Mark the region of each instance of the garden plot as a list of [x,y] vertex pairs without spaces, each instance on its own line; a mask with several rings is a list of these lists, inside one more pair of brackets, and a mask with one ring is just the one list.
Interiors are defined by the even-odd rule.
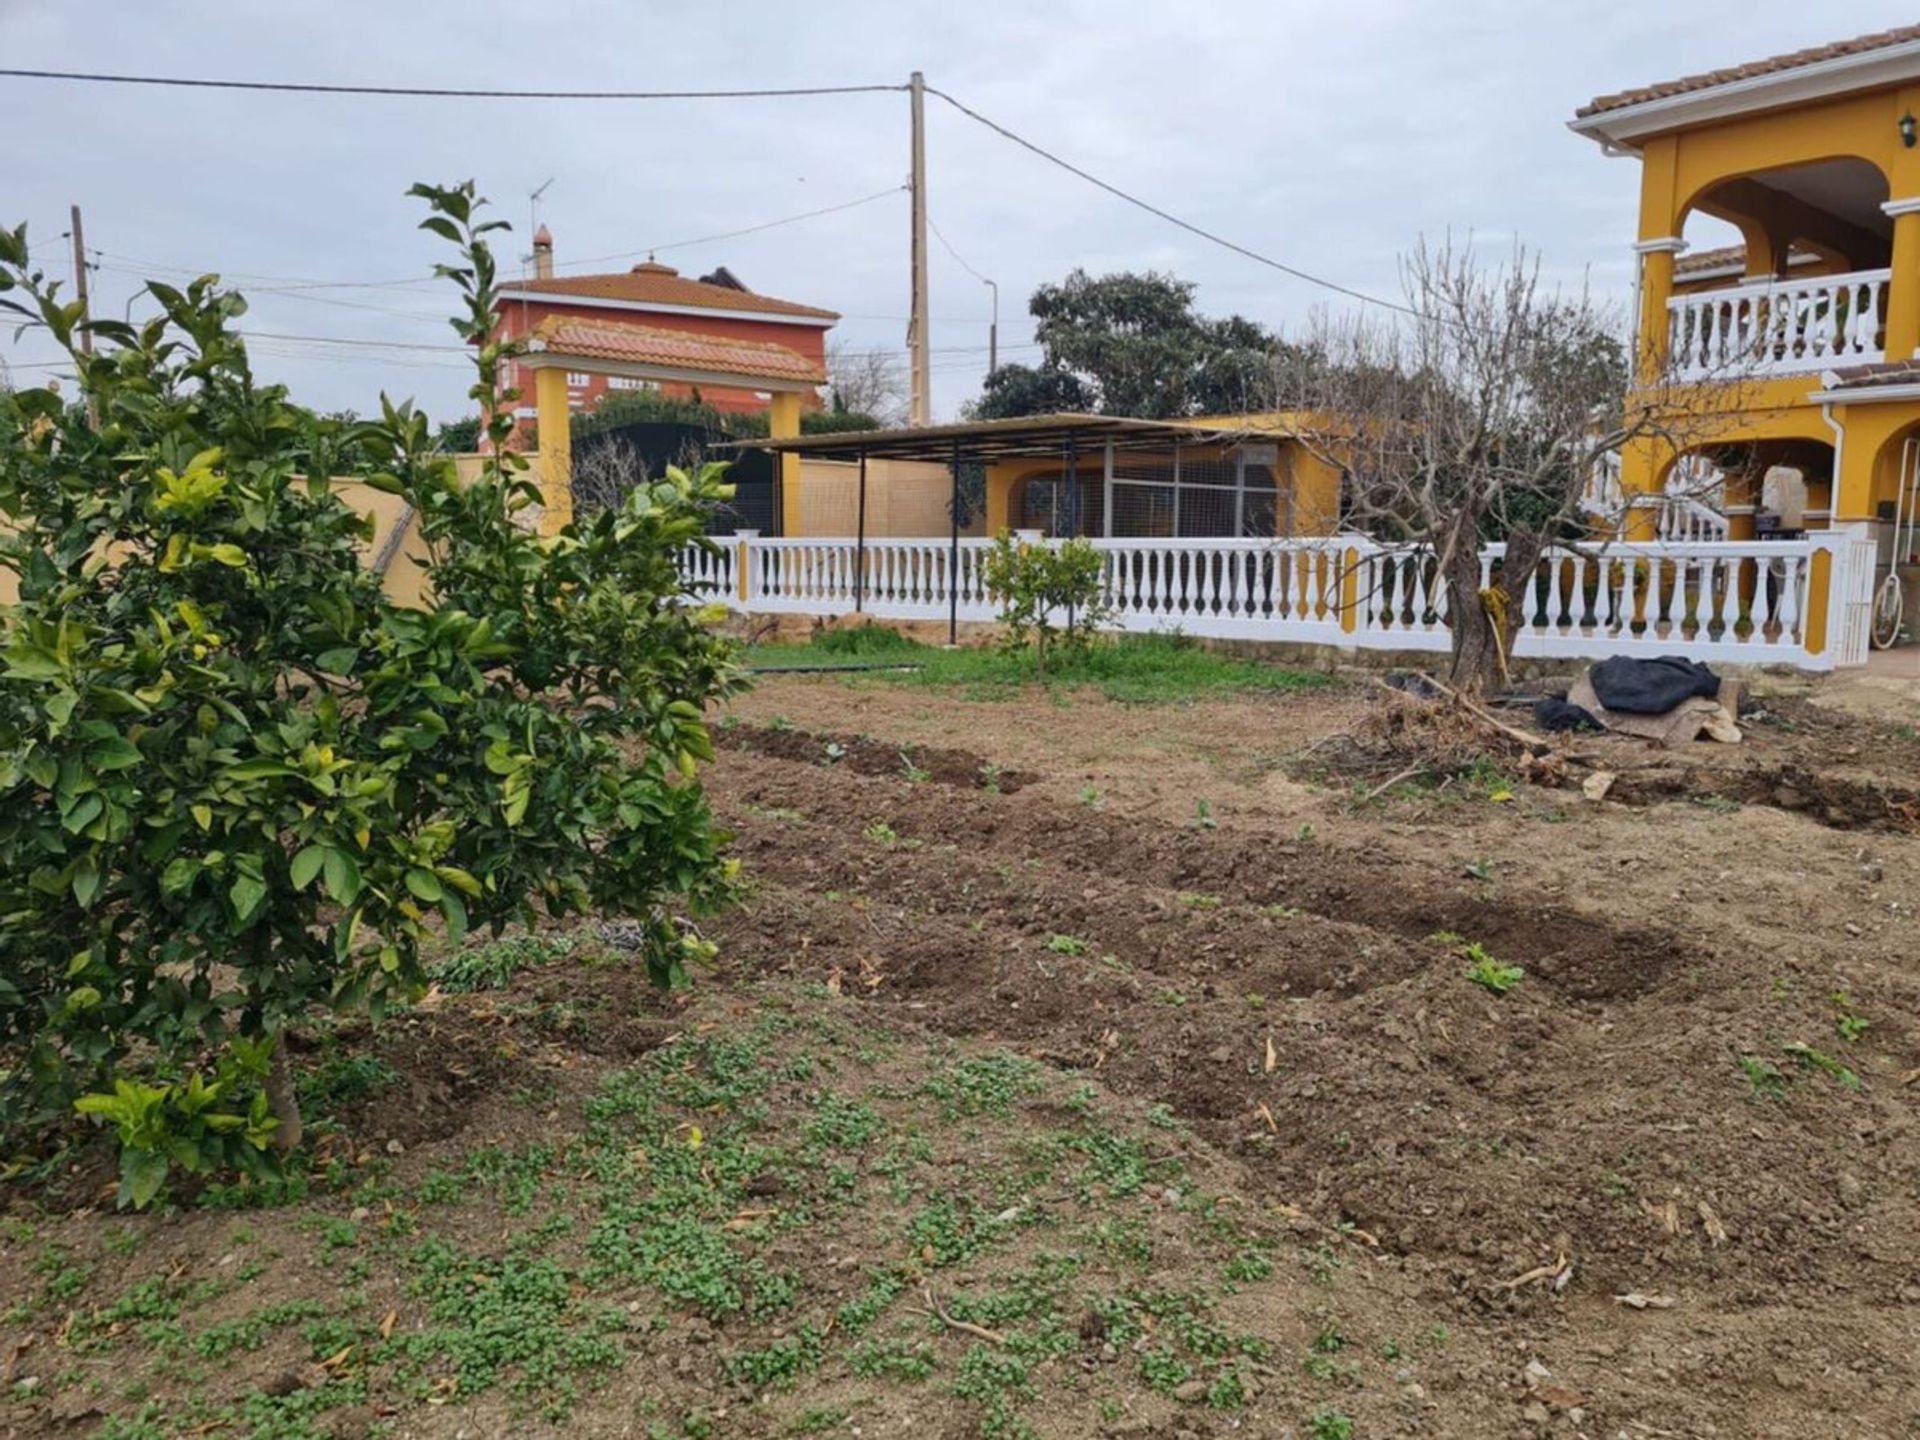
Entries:
[[912,682],[774,679],[738,702],[710,782],[747,886],[742,904],[703,925],[722,958],[686,998],[660,998],[626,962],[621,928],[591,921],[444,955],[433,994],[383,1027],[321,1031],[300,1059],[319,1134],[309,1169],[281,1188],[211,1185],[152,1215],[112,1214],[110,1166],[85,1150],[14,1190],[0,1244],[0,1435],[74,1437],[461,1435],[1062,1437],[1753,1434],[1899,1436],[1910,1422],[1920,1298],[1912,914],[1920,847],[1896,822],[1843,833],[1829,816],[1746,796],[1744,774],[1785,767],[1889,793],[1915,786],[1920,742],[1806,706],[1713,763],[1710,785],[1601,806],[1490,768],[1374,789],[1312,764],[1372,703],[1358,686],[1145,706],[1018,690],[975,702]]

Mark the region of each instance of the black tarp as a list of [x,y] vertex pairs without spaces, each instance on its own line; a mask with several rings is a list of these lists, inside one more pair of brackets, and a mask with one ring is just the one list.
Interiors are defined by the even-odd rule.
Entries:
[[1717,698],[1721,679],[1703,664],[1677,655],[1645,659],[1616,655],[1594,666],[1588,677],[1598,699],[1606,709],[1632,714],[1663,715],[1691,697]]

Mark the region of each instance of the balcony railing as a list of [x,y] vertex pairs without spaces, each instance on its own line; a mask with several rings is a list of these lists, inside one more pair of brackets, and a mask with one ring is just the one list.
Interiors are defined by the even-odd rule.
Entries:
[[1880,360],[1884,354],[1884,320],[1891,270],[1880,269],[1798,280],[1770,280],[1676,296],[1669,300],[1669,354],[1673,375],[1684,380],[1732,378],[1800,373]]

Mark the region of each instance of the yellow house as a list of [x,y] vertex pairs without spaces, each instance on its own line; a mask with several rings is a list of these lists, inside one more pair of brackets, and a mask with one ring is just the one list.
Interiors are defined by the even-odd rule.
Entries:
[[[763,447],[805,462],[798,486],[787,498],[789,513],[808,523],[787,528],[789,536],[846,535],[862,513],[851,498],[830,509],[808,499],[830,461],[848,468],[855,498],[862,468],[867,472],[864,526],[867,535],[935,535],[948,531],[947,494],[955,474],[978,477],[962,487],[972,498],[973,532],[1034,531],[1047,536],[1077,535],[1106,539],[1275,539],[1330,536],[1339,528],[1341,475],[1297,439],[1288,415],[1267,414],[1164,420],[1061,414],[889,430],[775,439]],[[886,491],[902,483],[916,486],[916,500],[908,512],[919,529],[904,530],[880,509]],[[937,493],[939,510],[930,514],[928,497]]]
[[[1622,456],[1620,483],[1633,495],[1661,496],[1678,473],[1715,480],[1703,499],[1724,516],[1720,535],[1738,541],[1777,525],[1808,528],[1848,529],[1861,546],[1877,541],[1885,565],[1893,502],[1916,450],[1907,443],[1920,427],[1920,162],[1920,26],[1911,26],[1595,98],[1569,123],[1610,155],[1638,159],[1641,175],[1636,255],[1636,384],[1678,385],[1689,413],[1683,438],[1639,443]],[[1762,491],[1770,472],[1789,485],[1784,502]],[[1676,468],[1685,451],[1711,462]]]

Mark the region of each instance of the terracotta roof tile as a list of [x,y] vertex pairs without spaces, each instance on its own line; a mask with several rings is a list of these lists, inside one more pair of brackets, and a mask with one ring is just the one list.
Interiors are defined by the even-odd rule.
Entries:
[[1575,113],[1580,118],[1747,79],[1759,77],[1920,40],[1920,25],[1910,25],[1800,50],[1730,67],[1597,97]]
[[1837,383],[1835,388],[1872,388],[1880,386],[1920,382],[1920,360],[1876,362],[1836,368],[1831,373]]
[[[1728,266],[1744,266],[1745,252],[1744,243],[1683,254],[1675,261],[1674,272],[1678,279]],[[1815,261],[1818,257],[1810,251],[1795,249],[1790,251],[1790,264],[1801,265]]]
[[537,348],[590,360],[594,359],[819,384],[827,380],[823,365],[783,345],[707,336],[652,326],[564,316],[549,316],[534,331]]
[[836,312],[682,276],[670,267],[649,262],[622,273],[527,279],[503,282],[501,289],[507,292],[524,292],[554,296],[737,311],[818,319],[828,323],[840,318]]

